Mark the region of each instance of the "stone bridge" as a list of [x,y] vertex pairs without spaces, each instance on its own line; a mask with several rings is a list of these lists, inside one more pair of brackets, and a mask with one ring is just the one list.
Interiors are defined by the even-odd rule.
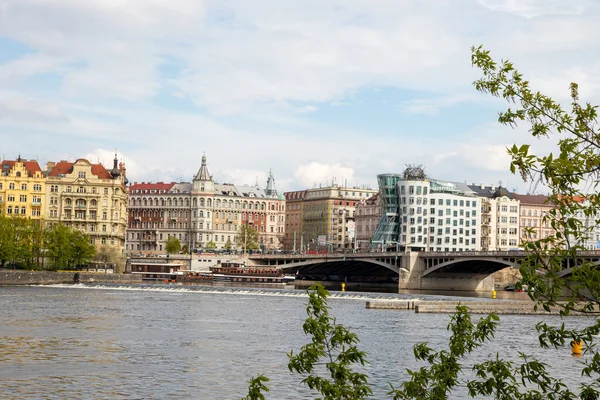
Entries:
[[[340,280],[370,282],[398,282],[399,289],[491,291],[495,289],[492,274],[507,267],[519,267],[526,253],[522,251],[490,252],[473,251],[473,252],[393,252],[351,253],[287,254],[251,256],[249,260],[250,264],[259,265],[279,266],[284,272],[297,275],[299,279],[320,280]],[[600,252],[592,252],[580,253],[580,256],[600,264]],[[565,265],[565,276],[569,275],[572,265]]]

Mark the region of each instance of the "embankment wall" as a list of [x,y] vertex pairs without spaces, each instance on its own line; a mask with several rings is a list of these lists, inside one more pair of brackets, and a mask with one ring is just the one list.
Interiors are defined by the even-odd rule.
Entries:
[[9,270],[0,270],[0,286],[7,285],[37,285],[80,282],[81,283],[137,283],[141,282],[140,277],[135,275],[127,274],[109,274],[81,272],[65,272],[43,271]]

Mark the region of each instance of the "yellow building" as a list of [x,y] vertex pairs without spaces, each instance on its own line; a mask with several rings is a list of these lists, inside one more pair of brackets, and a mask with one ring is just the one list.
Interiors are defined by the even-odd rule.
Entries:
[[[369,198],[379,192],[365,187],[330,186],[308,189],[302,192],[290,192],[285,194],[287,200],[286,209],[291,206],[293,210],[301,212],[301,223],[287,227],[299,230],[286,231],[288,246],[293,245],[293,236],[296,231],[296,242],[301,241],[300,251],[335,251],[355,249],[355,207],[361,200]],[[301,193],[301,199],[295,199],[293,193]]]
[[16,160],[3,160],[0,165],[0,212],[5,215],[18,215],[35,219],[43,219],[45,216],[44,212],[45,192],[45,179],[37,161],[33,160],[28,161],[20,158]]
[[57,163],[49,163],[47,168],[46,219],[49,224],[61,222],[88,235],[92,243],[98,246],[107,245],[116,248],[120,254],[124,254],[125,242],[125,234],[127,223],[127,205],[128,199],[127,180],[123,166],[117,166],[117,159],[115,154],[113,169],[109,171],[100,164],[93,164],[85,159],[79,159],[74,162],[61,161]]

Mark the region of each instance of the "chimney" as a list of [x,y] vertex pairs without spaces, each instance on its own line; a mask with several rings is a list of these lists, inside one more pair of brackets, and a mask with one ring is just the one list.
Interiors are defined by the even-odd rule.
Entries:
[[49,174],[54,168],[56,164],[55,162],[51,161],[47,162],[47,164],[46,169]]
[[482,190],[485,189],[485,184],[481,184],[480,187]]
[[496,188],[495,185],[491,185],[491,189],[493,192]]

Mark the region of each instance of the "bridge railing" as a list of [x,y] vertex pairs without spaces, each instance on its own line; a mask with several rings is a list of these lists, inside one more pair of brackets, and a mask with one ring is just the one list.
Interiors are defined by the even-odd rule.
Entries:
[[520,251],[473,251],[451,252],[420,252],[418,256],[427,257],[523,257],[528,254],[524,251],[518,250]]
[[405,253],[401,252],[377,252],[355,253],[326,252],[313,253],[291,254],[287,253],[256,255],[250,255],[249,257],[253,259],[288,259],[311,258],[345,258],[343,257],[352,258],[377,257],[402,256]]

